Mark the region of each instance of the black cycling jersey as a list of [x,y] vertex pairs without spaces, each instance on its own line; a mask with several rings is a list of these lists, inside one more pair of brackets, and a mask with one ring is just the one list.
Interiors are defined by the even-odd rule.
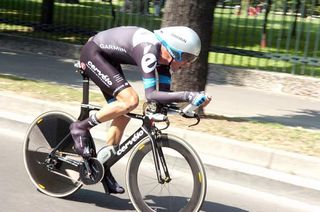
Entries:
[[117,27],[100,32],[93,37],[86,43],[81,52],[80,60],[83,68],[91,79],[97,84],[102,91],[108,101],[112,100],[122,90],[130,86],[124,76],[121,68],[121,64],[130,64],[138,66],[141,73],[147,100],[153,100],[163,103],[187,101],[187,92],[170,92],[171,76],[169,66],[158,64],[158,60],[160,52],[161,44],[153,33],[143,28],[135,27]]

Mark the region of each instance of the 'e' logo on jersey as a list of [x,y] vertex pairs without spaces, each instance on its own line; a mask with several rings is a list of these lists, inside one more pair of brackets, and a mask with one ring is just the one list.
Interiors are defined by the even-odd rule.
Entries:
[[149,73],[153,71],[155,68],[157,64],[157,60],[155,55],[151,53],[149,53],[145,54],[142,58],[141,62],[141,66],[142,68],[145,73]]

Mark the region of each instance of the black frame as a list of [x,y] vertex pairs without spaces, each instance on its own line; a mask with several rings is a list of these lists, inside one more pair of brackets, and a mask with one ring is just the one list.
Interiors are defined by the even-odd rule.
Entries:
[[[142,120],[143,122],[142,126],[136,131],[130,137],[120,144],[116,152],[112,152],[110,157],[103,165],[106,167],[110,168],[133,148],[137,144],[141,141],[148,137],[149,137],[152,145],[152,149],[155,167],[157,174],[158,182],[162,184],[166,182],[170,182],[171,180],[167,167],[165,159],[161,148],[156,141],[160,138],[163,139],[167,138],[161,132],[160,130],[156,128],[153,121],[147,116],[133,113],[129,113],[125,116],[136,119]],[[89,84],[90,80],[88,76],[83,72],[80,68],[78,71],[82,76],[83,80],[83,94],[80,114],[77,120],[83,120],[89,117],[90,111],[98,110],[102,107],[89,104]],[[55,152],[64,144],[67,139],[71,134],[69,133],[65,138],[61,140],[59,144],[49,153],[49,157],[55,157]],[[164,178],[162,177],[161,172],[159,158],[165,174]],[[90,146],[94,149],[94,153],[96,150],[95,145],[92,138]]]

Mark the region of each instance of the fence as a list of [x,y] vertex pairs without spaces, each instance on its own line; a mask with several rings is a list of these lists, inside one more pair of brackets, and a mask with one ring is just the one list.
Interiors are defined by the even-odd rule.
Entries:
[[[320,76],[319,40],[320,36],[320,4],[318,0],[283,0],[275,1],[230,0],[219,2],[214,14],[214,31],[209,62],[226,65],[236,66],[314,76]],[[163,6],[163,1],[133,0],[0,0],[0,32],[16,34],[63,41],[72,43],[83,44],[88,37],[99,31],[116,26],[129,25],[138,25],[152,30],[160,27],[161,21],[160,7]]]

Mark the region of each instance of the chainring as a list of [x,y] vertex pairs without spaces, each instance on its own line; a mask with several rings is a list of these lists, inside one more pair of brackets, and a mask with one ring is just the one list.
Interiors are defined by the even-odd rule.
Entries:
[[[87,162],[89,166],[88,166],[90,170],[89,171],[84,162],[82,163],[81,164],[79,168],[80,180],[86,185],[92,185],[97,183],[101,181],[104,175],[105,169],[104,171],[104,166],[95,158],[89,158],[84,160],[88,161]],[[91,173],[91,174],[88,173],[92,172]]]

